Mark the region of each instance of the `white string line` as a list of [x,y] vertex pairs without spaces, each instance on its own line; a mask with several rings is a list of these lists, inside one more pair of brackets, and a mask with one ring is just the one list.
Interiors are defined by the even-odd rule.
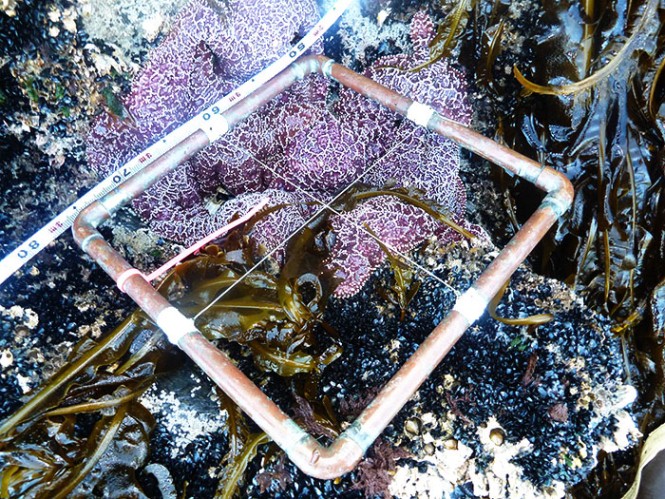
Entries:
[[[374,234],[363,225],[357,222],[345,213],[340,212],[327,203],[319,199],[311,193],[281,174],[259,159],[249,151],[235,144],[231,144],[236,150],[247,154],[264,167],[281,179],[295,188],[295,189],[309,197],[315,202],[327,208],[337,215],[353,224],[359,229],[392,252],[398,255],[405,263],[426,274],[454,292],[459,297],[460,293],[454,288],[428,269],[424,267],[390,244],[384,241]],[[377,160],[377,164],[388,156],[389,152]],[[361,175],[364,176],[369,170]],[[404,139],[399,145],[407,139]],[[396,147],[395,145],[390,152]]]
[[[320,203],[324,206],[319,210],[294,231],[279,243],[276,247],[271,250],[254,265],[200,311],[191,319],[195,320],[198,318],[233,289],[237,285],[249,275],[258,268],[270,257],[281,248],[292,238],[308,225],[327,209],[331,209],[324,203]],[[378,166],[379,162],[399,146],[406,141],[410,134],[388,150],[385,155],[364,171],[350,183],[331,200],[331,203],[335,201],[341,197],[365,176]]]
[[257,269],[270,257],[287,243],[292,238],[319,216],[326,208],[324,207],[319,210],[294,231],[284,239],[274,248],[265,255],[254,265],[242,275],[220,294],[216,297],[207,305],[193,317],[193,321],[197,319],[228,293],[237,285],[249,275]]

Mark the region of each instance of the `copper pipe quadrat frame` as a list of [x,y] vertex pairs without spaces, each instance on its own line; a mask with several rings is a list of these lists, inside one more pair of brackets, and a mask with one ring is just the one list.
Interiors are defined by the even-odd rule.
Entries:
[[74,222],[73,232],[76,242],[116,281],[123,274],[123,289],[165,333],[171,342],[179,347],[264,431],[285,451],[290,459],[305,473],[321,479],[333,479],[354,469],[369,447],[465,332],[484,312],[489,302],[550,228],[571,205],[574,193],[571,183],[565,176],[440,115],[429,106],[412,100],[323,56],[306,56],[296,61],[265,85],[215,118],[230,128],[299,80],[316,73],[324,75],[404,116],[419,125],[453,140],[469,150],[532,183],[547,194],[541,204],[519,231],[472,285],[458,299],[452,311],[432,332],[356,420],[329,446],[324,446],[295,423],[219,350],[199,332],[192,319],[185,316],[175,308],[98,233],[97,227],[112,216],[115,211],[207,146],[219,135],[213,131],[197,130],[143,170],[82,211]]

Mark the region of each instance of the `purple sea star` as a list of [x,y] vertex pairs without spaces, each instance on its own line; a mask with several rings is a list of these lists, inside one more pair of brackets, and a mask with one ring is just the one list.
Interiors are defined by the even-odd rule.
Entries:
[[[95,120],[88,141],[89,162],[102,174],[111,172],[152,142],[168,133],[188,119],[206,105],[220,98],[283,54],[291,45],[292,39],[304,35],[318,20],[318,11],[313,0],[230,0],[224,3],[217,0],[191,0],[181,11],[163,42],[150,53],[149,61],[135,79],[130,93],[123,101],[131,119],[121,120],[107,113]],[[321,52],[318,44],[313,50]]]
[[[303,224],[316,208],[308,203],[314,198],[328,203],[338,192],[356,179],[379,188],[390,182],[400,187],[420,189],[428,199],[440,204],[456,222],[464,224],[465,193],[458,175],[459,147],[452,142],[420,128],[350,90],[341,90],[338,100],[329,107],[327,81],[316,75],[292,87],[133,203],[135,208],[157,233],[184,243],[193,243],[239,213],[247,212],[261,197],[268,196],[270,205],[288,204],[258,222],[252,233],[253,242],[265,252],[271,250]],[[250,1],[225,18],[208,1],[194,0],[180,14],[171,33],[153,53],[147,66],[138,76],[125,103],[133,120],[121,120],[106,113],[94,120],[88,140],[89,162],[93,169],[104,176],[149,144],[268,64],[286,50],[294,34],[301,34],[317,20],[313,2]],[[433,234],[449,241],[458,235],[421,210],[390,195],[361,200],[353,210],[330,216],[336,239],[328,265],[342,270],[346,277],[335,293],[344,297],[358,292],[370,274],[385,258],[385,251],[373,239],[367,228],[393,249],[405,253]],[[463,75],[441,60],[417,72],[405,71],[429,59],[427,47],[435,29],[426,14],[418,13],[412,23],[413,54],[382,58],[365,71],[367,76],[414,99],[429,104],[449,118],[468,123],[470,116]],[[210,201],[219,190],[234,197],[220,205]]]

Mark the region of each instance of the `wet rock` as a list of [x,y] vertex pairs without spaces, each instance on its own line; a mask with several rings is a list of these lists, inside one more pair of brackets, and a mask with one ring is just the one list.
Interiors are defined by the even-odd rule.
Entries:
[[[469,329],[422,387],[414,401],[401,411],[395,423],[405,425],[427,411],[436,414],[439,437],[432,443],[441,450],[430,457],[442,470],[438,478],[457,477],[452,486],[470,480],[482,491],[481,482],[492,488],[500,479],[508,482],[514,497],[543,492],[548,487],[560,492],[585,477],[595,464],[595,456],[600,448],[628,446],[640,434],[626,409],[629,398],[616,395],[630,389],[624,381],[619,342],[610,332],[610,321],[586,308],[582,300],[562,284],[536,275],[522,265],[511,281],[510,288],[496,310],[503,317],[523,317],[540,313],[552,313],[554,321],[537,327],[518,327],[502,324],[485,315]],[[435,244],[420,253],[419,259],[437,278],[421,274],[421,287],[403,321],[388,312],[377,291],[391,284],[390,271],[381,272],[355,299],[333,302],[330,306],[330,322],[342,335],[347,346],[343,357],[324,372],[324,380],[335,379],[335,387],[327,394],[338,399],[373,388],[356,377],[342,377],[341,373],[372,369],[375,389],[383,385],[449,311],[455,302],[455,290],[463,291],[496,256],[497,249],[485,243],[468,246],[463,243],[442,248]],[[452,434],[460,449],[469,449],[473,457],[467,471],[446,472],[445,452],[457,452],[448,436]],[[568,420],[560,423],[552,418],[548,409],[561,403],[568,407]],[[412,482],[393,483],[391,491],[411,490]]]
[[[625,409],[636,393],[624,385],[619,344],[609,331],[609,320],[591,311],[560,283],[538,277],[523,266],[517,273],[497,313],[508,318],[550,311],[556,320],[538,328],[516,328],[497,323],[486,316],[470,329],[383,436],[395,446],[404,445],[402,429],[408,426],[416,457],[402,461],[393,479],[392,492],[404,496],[434,490],[454,494],[488,493],[503,479],[513,494],[561,492],[562,486],[580,481],[594,464],[598,448],[613,450],[629,446],[637,435],[633,419]],[[0,180],[0,248],[6,253],[91,183],[82,160],[83,146],[78,138],[88,119],[105,100],[101,96],[104,84],[118,91],[123,78],[111,78],[112,73],[130,71],[145,54],[148,39],[169,24],[149,15],[131,57],[119,56],[109,39],[91,46],[87,31],[94,33],[84,10],[78,19],[71,16],[62,2],[48,2],[39,10],[35,1],[10,2],[4,12],[16,9],[15,21],[0,20],[1,63],[7,55],[16,59],[0,68],[0,80],[8,97],[0,109],[4,114],[12,102],[0,150],[8,155],[8,174]],[[1,318],[0,418],[19,407],[25,388],[33,387],[60,366],[70,346],[83,335],[100,336],[127,315],[134,305],[115,290],[107,276],[75,248],[66,235],[0,289],[0,302],[8,311],[16,304],[37,314]],[[454,288],[462,292],[496,254],[493,247],[431,247],[420,256],[419,262],[438,277],[421,275],[422,287],[402,322],[378,291],[392,285],[392,274],[384,269],[373,276],[356,299],[333,301],[326,317],[342,335],[345,355],[325,371],[320,384],[338,410],[345,399],[363,395],[384,384],[455,304]],[[186,480],[188,494],[205,497],[215,490],[228,444],[219,408],[207,398],[211,386],[203,379],[188,384],[164,379],[158,390],[147,394],[159,424],[152,436],[149,462],[162,464],[171,474],[180,494]],[[306,477],[287,460],[283,472],[290,477],[288,487],[260,492],[256,478],[264,464],[261,456],[251,463],[245,478],[245,492],[249,497],[363,496],[352,489],[355,473],[333,482]],[[114,234],[125,242],[124,253],[150,265],[149,247],[162,251],[157,239],[146,236],[147,246],[119,228]],[[282,386],[253,374],[251,362],[232,351],[244,371],[260,380],[267,393],[287,408],[289,399]],[[503,201],[480,178],[471,175],[473,199],[495,208]],[[399,40],[393,45],[362,48],[366,64],[402,48]],[[559,403],[568,409],[567,419],[559,422],[550,413]],[[470,206],[474,222],[493,220],[496,212],[482,217]],[[381,33],[388,27],[405,39],[406,29],[387,23]],[[137,2],[98,2],[119,9]],[[180,376],[187,377],[196,369],[184,362]],[[174,410],[171,394],[175,391],[184,402]],[[500,447],[490,436],[498,430],[505,436]],[[435,424],[425,423],[424,414],[433,414]]]

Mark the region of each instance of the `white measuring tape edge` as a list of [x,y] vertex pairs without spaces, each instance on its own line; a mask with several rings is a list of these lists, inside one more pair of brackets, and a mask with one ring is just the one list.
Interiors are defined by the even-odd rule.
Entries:
[[55,239],[70,227],[80,211],[112,190],[120,184],[153,162],[180,142],[198,130],[204,131],[212,143],[228,131],[228,122],[220,114],[267,82],[287,67],[313,45],[337,20],[348,7],[353,0],[339,0],[318,22],[290,51],[258,74],[152,145],[108,176],[84,195],[72,204],[0,261],[0,285]]

